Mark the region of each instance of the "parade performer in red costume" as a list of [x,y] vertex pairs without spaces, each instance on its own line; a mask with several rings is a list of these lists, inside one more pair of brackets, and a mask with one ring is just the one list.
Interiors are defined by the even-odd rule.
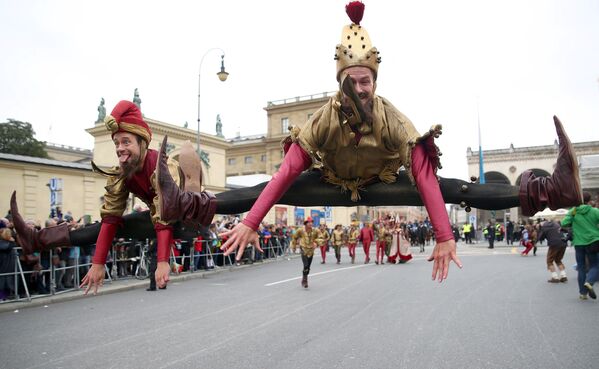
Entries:
[[360,231],[359,231],[355,222],[352,222],[352,223],[349,230],[348,231],[348,250],[352,265],[353,264],[355,263],[355,251],[358,239],[360,235]]
[[327,228],[326,223],[325,225],[324,223],[320,225],[319,230],[320,234],[317,241],[321,252],[321,264],[325,264],[326,262],[326,254],[327,252],[330,235]]
[[374,239],[374,232],[370,224],[369,223],[365,223],[363,227],[360,231],[360,239],[362,243],[364,252],[365,254],[365,259],[364,263],[367,264],[369,263],[370,259],[369,253],[371,244]]
[[383,260],[385,255],[385,250],[387,246],[387,240],[389,232],[387,228],[383,222],[379,222],[375,227],[376,231],[376,255],[375,264],[384,264]]
[[[165,287],[169,279],[169,266],[170,248],[173,241],[173,225],[163,220],[157,195],[154,172],[157,164],[158,152],[148,148],[153,134],[142,116],[141,112],[135,104],[129,101],[120,101],[105,120],[106,127],[111,133],[119,163],[118,167],[104,171],[92,164],[95,169],[108,177],[104,202],[100,211],[102,219],[101,226],[70,232],[66,223],[37,231],[27,226],[19,213],[14,192],[11,201],[11,208],[13,219],[20,243],[25,253],[45,250],[54,247],[76,245],[88,245],[95,242],[96,246],[90,270],[82,280],[81,287],[86,287],[85,294],[93,288],[94,295],[103,282],[105,274],[105,264],[108,252],[117,233],[124,223],[122,215],[125,210],[130,192],[140,198],[149,208],[154,232],[148,231],[146,216],[141,218],[145,237],[153,237],[153,232],[157,240],[157,265],[155,276],[158,287]],[[178,163],[171,161],[165,165],[175,178],[179,178]],[[190,178],[187,188],[201,191],[198,174],[195,182]],[[191,172],[197,173],[196,164],[192,156]],[[131,221],[128,228],[136,228],[136,221]]]

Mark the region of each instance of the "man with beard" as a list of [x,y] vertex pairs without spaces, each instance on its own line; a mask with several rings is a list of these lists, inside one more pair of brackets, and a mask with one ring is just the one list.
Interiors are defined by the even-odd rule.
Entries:
[[[111,133],[120,166],[107,171],[102,171],[92,163],[92,167],[108,177],[101,213],[102,221],[100,227],[88,227],[70,232],[67,223],[55,227],[36,231],[26,225],[19,213],[16,202],[16,192],[11,198],[11,212],[20,243],[26,254],[61,246],[97,244],[92,261],[92,266],[82,280],[81,287],[86,287],[85,295],[93,288],[94,295],[103,282],[105,274],[105,262],[110,248],[119,228],[124,228],[128,236],[143,236],[135,238],[155,237],[157,241],[157,265],[155,273],[156,282],[159,287],[165,287],[169,279],[169,255],[173,237],[173,226],[162,218],[156,189],[154,172],[157,164],[158,152],[148,148],[152,135],[151,130],[143,119],[141,112],[134,103],[127,101],[120,101],[105,120],[106,127]],[[130,193],[136,195],[149,207],[153,231],[148,225],[147,214],[134,215],[128,216],[127,223],[124,223],[123,213],[126,209],[127,201]],[[187,188],[198,190],[199,173],[193,168],[185,172],[197,174],[197,182],[190,178]],[[172,161],[165,165],[174,174],[175,178],[179,178],[179,168],[176,162]]]
[[[222,234],[227,240],[221,247],[227,255],[237,251],[238,258],[248,244],[258,245],[257,229],[261,221],[275,203],[297,206],[351,206],[410,205],[426,207],[436,236],[436,244],[428,261],[434,261],[432,279],[446,280],[451,260],[461,267],[444,202],[483,209],[502,209],[521,206],[524,215],[531,215],[547,207],[554,209],[580,204],[581,195],[576,158],[569,140],[559,120],[554,116],[555,124],[560,144],[555,172],[549,177],[537,177],[530,171],[523,172],[520,187],[494,184],[472,184],[456,179],[437,178],[436,171],[440,166],[439,151],[433,140],[441,134],[441,125],[436,125],[423,135],[418,133],[409,119],[399,111],[386,99],[375,94],[378,67],[381,60],[379,53],[372,45],[367,32],[360,24],[365,6],[360,2],[352,2],[346,6],[346,11],[353,23],[344,27],[340,44],[336,46],[335,57],[340,91],[312,116],[302,128],[292,127],[290,136],[283,141],[285,155],[279,170],[269,182],[249,188],[224,192],[215,197],[205,192],[197,193],[181,191],[171,179],[166,168],[166,151],[161,151],[157,172],[164,219],[194,221],[212,217],[215,213],[224,214],[242,213],[252,208],[246,218],[231,230]],[[344,192],[350,192],[351,196],[340,193],[339,188]]]

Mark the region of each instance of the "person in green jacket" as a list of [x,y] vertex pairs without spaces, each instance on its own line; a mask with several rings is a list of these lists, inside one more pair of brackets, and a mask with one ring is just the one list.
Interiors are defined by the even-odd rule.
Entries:
[[587,299],[587,295],[593,299],[597,297],[592,285],[597,281],[598,271],[598,256],[597,252],[599,249],[599,209],[595,208],[590,204],[591,200],[591,195],[587,192],[583,192],[583,204],[571,209],[561,223],[562,227],[572,227],[573,237],[572,243],[575,248],[578,273],[578,280],[580,299],[584,300]]

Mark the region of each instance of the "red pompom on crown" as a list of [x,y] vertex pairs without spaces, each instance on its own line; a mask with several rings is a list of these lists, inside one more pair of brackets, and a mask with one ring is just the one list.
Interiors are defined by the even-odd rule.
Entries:
[[359,25],[362,19],[364,11],[365,5],[360,1],[353,1],[346,5],[346,12],[353,24]]

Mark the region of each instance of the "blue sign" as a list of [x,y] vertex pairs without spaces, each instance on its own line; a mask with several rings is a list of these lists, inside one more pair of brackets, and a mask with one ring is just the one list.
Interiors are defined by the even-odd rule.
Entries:
[[324,216],[326,220],[326,222],[332,223],[332,207],[328,206],[325,206],[324,209]]
[[295,224],[298,225],[302,225],[304,219],[305,213],[303,208],[298,208],[296,207],[294,212],[295,220]]

